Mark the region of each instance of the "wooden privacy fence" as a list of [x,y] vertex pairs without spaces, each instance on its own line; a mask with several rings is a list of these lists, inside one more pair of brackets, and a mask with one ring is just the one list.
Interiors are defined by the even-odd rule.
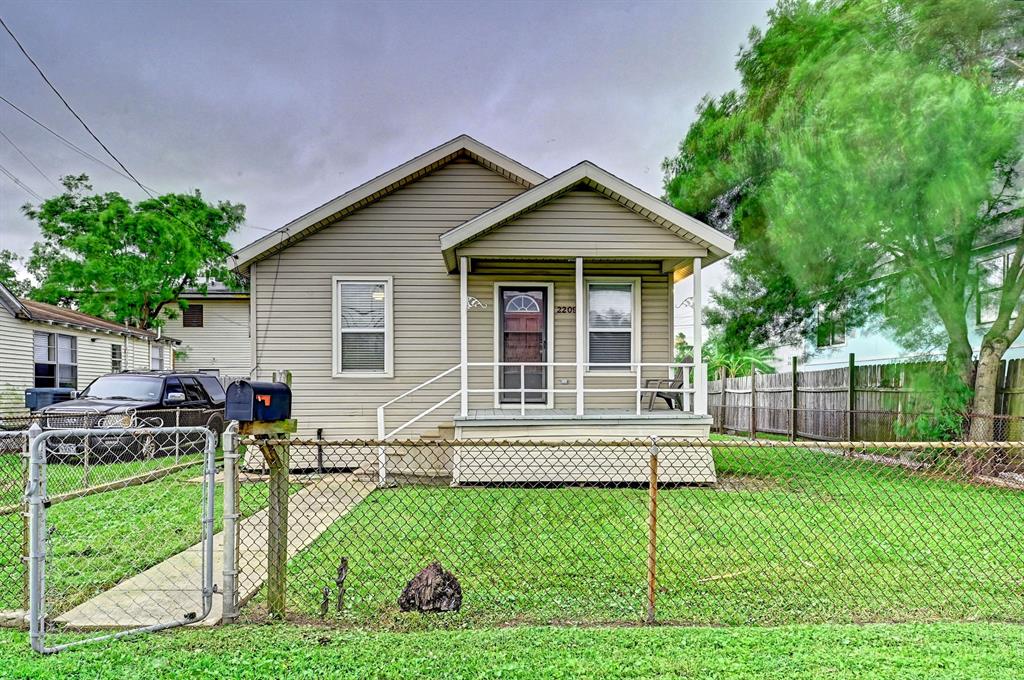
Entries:
[[[902,439],[909,421],[931,408],[931,393],[912,387],[912,378],[936,367],[935,362],[910,362],[857,366],[852,352],[846,367],[798,372],[797,358],[793,358],[791,371],[711,380],[708,384],[708,406],[718,432],[747,433],[754,437],[759,433],[781,434],[794,438],[826,440],[891,441]],[[1000,440],[1020,440],[1024,435],[1024,358],[1002,361],[996,401],[996,438]]]

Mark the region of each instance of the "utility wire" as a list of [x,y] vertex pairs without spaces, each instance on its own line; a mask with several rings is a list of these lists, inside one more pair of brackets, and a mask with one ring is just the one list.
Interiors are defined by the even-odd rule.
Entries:
[[28,52],[3,19],[0,16],[0,24],[15,42],[21,52],[32,65],[44,81],[89,134],[137,185],[152,198],[155,198],[154,194],[133,175],[124,164],[100,139],[86,123],[49,79],[37,63]]
[[99,145],[121,168],[127,176],[158,204],[167,216],[182,225],[193,230],[198,237],[206,240],[224,255],[231,258],[235,257],[229,248],[211,238],[199,227],[191,221],[187,222],[170,211],[162,198],[156,195],[135,176],[125,165],[99,138],[86,123],[49,79],[38,64],[31,56],[6,23],[0,16],[0,24],[16,44],[21,52],[32,65],[44,81],[65,106]]
[[118,169],[87,151],[83,149],[24,110],[2,95],[0,95],[0,100],[28,119],[54,136],[71,149],[83,156],[99,164],[123,178],[131,181],[130,177]]
[[[100,165],[121,177],[130,181],[130,177],[118,169],[77,145],[20,107],[4,96],[0,94],[0,101],[6,104],[20,114],[55,137],[70,149],[90,160]],[[267,232],[273,232],[278,230],[257,225],[247,223],[243,226]],[[152,191],[156,191],[152,187],[148,187]]]
[[1,130],[0,131],[0,135],[46,180],[51,184],[59,189],[59,185],[46,174],[42,170],[10,137]]
[[37,200],[42,201],[42,197],[36,192],[23,182],[3,165],[0,165],[0,171],[10,179],[15,184]]

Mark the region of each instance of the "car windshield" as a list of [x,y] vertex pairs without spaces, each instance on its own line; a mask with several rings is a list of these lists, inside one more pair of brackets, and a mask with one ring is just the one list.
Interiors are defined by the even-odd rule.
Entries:
[[83,398],[106,399],[117,399],[139,401],[159,401],[163,382],[162,377],[150,376],[107,375],[97,379],[79,396]]

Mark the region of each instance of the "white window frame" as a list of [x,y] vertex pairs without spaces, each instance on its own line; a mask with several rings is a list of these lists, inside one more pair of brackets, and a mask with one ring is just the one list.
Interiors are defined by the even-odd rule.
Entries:
[[[589,377],[630,376],[635,375],[636,367],[631,365],[629,369],[591,369],[589,344],[591,332],[589,312],[590,290],[590,284],[622,284],[627,283],[632,286],[632,300],[631,329],[632,336],[630,364],[635,364],[642,361],[641,348],[641,315],[642,279],[638,277],[584,277],[584,303],[582,312],[584,316],[584,355],[576,360],[585,362],[585,376]],[[600,333],[610,329],[595,329]]]
[[[125,361],[125,357],[124,346],[121,344],[117,344],[111,343],[111,372],[118,373],[124,371]],[[115,368],[115,360],[117,364],[117,368]],[[117,355],[115,358],[115,350]]]
[[[554,318],[556,309],[554,300],[555,284],[549,281],[518,281],[496,281],[493,285],[493,307],[495,311],[493,321],[493,366],[492,384],[497,388],[500,384],[500,368],[497,364],[501,361],[501,316],[504,312],[501,297],[501,288],[513,288],[518,287],[546,289],[546,340],[547,346],[545,352],[547,363],[555,362],[555,329]],[[549,389],[545,390],[546,403],[525,403],[525,409],[553,409],[556,395],[549,390],[554,387],[554,370],[552,366],[547,366],[546,379]],[[496,389],[493,395],[493,407],[497,409],[520,410],[521,406],[517,403],[501,403],[500,398],[500,391]]]
[[[75,367],[75,376],[73,390],[77,390],[79,376],[78,347],[78,336],[70,334],[47,331],[33,331],[32,341],[33,369],[33,387],[35,387],[35,364],[54,365],[54,388],[60,388],[60,368],[70,366]],[[52,346],[53,354],[53,361],[48,360],[44,362],[36,361],[35,356],[35,339],[37,335],[45,336],[47,338],[48,356],[49,360],[49,350]],[[72,361],[65,363],[60,362],[60,337],[66,337],[71,339],[71,349]]]
[[[351,378],[388,379],[395,377],[393,364],[394,344],[393,320],[394,314],[393,277],[374,275],[337,275],[332,277],[331,295],[332,299],[331,316],[332,354],[332,378]],[[340,315],[339,284],[347,282],[352,283],[383,283],[385,291],[384,371],[342,371],[341,366],[341,336],[344,332],[340,325]],[[357,328],[352,332],[360,332]]]
[[[151,342],[149,351],[150,357],[150,370],[157,371],[165,370],[165,363],[164,349],[160,344]],[[159,358],[159,366],[154,368],[154,350],[156,350],[156,354]]]

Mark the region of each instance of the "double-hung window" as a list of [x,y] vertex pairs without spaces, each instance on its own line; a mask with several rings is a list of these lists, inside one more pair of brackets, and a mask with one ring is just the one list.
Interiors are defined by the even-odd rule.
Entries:
[[342,376],[390,377],[392,373],[393,340],[392,335],[393,306],[391,277],[334,277],[333,310],[333,337],[334,375]]
[[637,281],[587,281],[587,337],[588,371],[614,371],[625,372],[634,369],[631,365],[636,359],[634,355],[637,338],[638,318],[636,297],[638,292]]
[[36,331],[33,336],[34,374],[34,387],[57,387],[77,389],[77,338],[74,336]]
[[121,345],[111,344],[111,372],[117,373],[123,371],[123,348]]
[[151,370],[164,370],[163,352],[163,348],[161,345],[153,343],[150,347]]

